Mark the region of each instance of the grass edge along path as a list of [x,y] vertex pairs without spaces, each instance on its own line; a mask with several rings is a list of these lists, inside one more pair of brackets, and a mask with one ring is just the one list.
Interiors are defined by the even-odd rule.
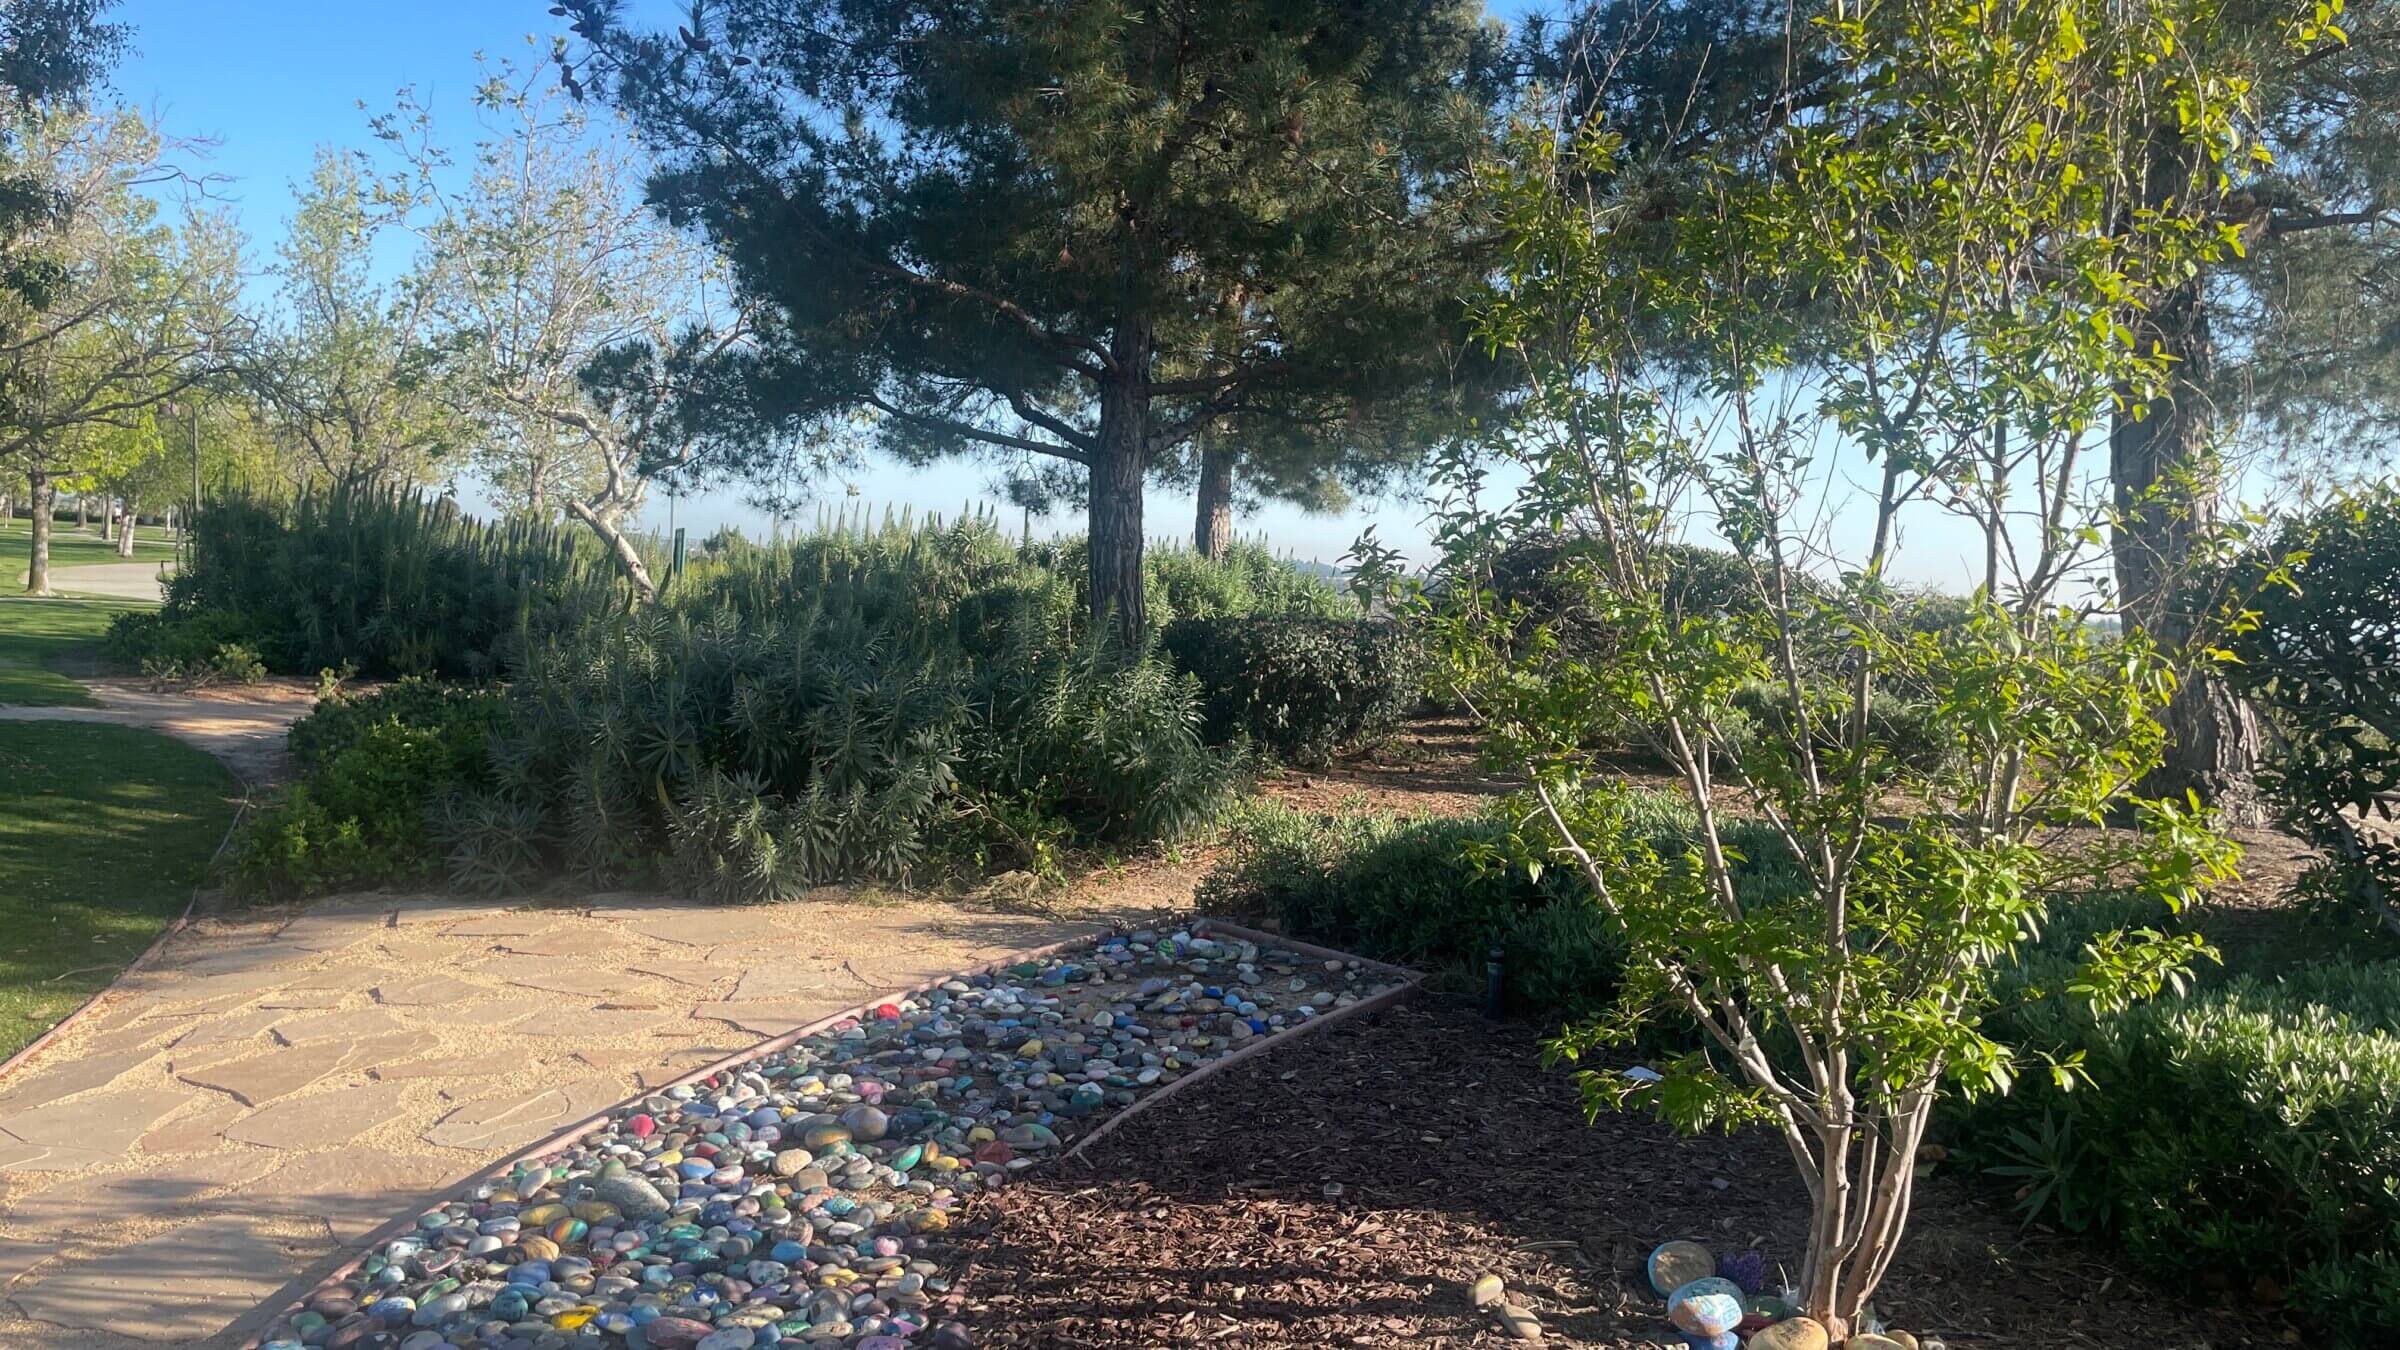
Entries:
[[239,784],[212,756],[151,731],[86,722],[0,722],[0,1058],[13,1054],[105,987],[177,918],[202,879],[238,809]]
[[0,706],[95,706],[96,701],[81,685],[56,669],[62,661],[97,654],[99,643],[115,615],[155,607],[138,602],[101,599],[42,599],[0,595]]

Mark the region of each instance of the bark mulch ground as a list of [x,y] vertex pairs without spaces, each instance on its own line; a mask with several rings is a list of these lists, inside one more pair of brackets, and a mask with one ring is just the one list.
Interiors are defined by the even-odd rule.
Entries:
[[[1795,1260],[1807,1202],[1780,1142],[1766,1134],[1682,1139],[1645,1117],[1607,1116],[1587,1126],[1565,1075],[1540,1069],[1535,1027],[1487,1023],[1461,1001],[1425,997],[1239,1065],[1127,1123],[1081,1161],[1048,1164],[971,1209],[957,1239],[970,1263],[969,1320],[985,1346],[1430,1346],[1508,1343],[1491,1320],[1466,1308],[1464,1283],[1491,1270],[1544,1321],[1548,1345],[1622,1350],[1676,1343],[1640,1272],[1647,1250],[1668,1237],[1697,1237],[1722,1252],[1759,1244],[1773,1262]],[[2087,1244],[2022,1231],[1969,1196],[1961,1183],[1936,1174],[1923,1185],[1909,1245],[1879,1303],[1896,1326],[1940,1336],[1952,1350],[2041,1347],[2244,1350],[2299,1341],[2282,1316],[2197,1290],[2179,1292],[2129,1277]]]

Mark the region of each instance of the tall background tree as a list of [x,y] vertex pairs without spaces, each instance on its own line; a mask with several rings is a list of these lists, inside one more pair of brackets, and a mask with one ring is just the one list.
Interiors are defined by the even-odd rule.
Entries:
[[1406,388],[1462,287],[1452,186],[1487,122],[1486,70],[1497,40],[1474,3],[1342,0],[1192,5],[1150,0],[814,0],[732,0],[699,6],[672,32],[639,31],[618,0],[565,0],[581,48],[564,79],[619,104],[665,161],[650,196],[675,224],[699,227],[729,260],[736,293],[758,309],[759,343],[728,362],[748,417],[719,417],[719,427],[824,423],[868,412],[883,448],[918,463],[968,451],[1071,465],[1085,480],[1093,610],[1130,636],[1142,632],[1143,486],[1153,467],[1220,422],[1341,423],[1352,408]]
[[47,594],[50,511],[59,481],[83,480],[111,469],[124,432],[147,422],[153,409],[205,378],[220,359],[237,321],[238,248],[224,223],[197,212],[173,222],[146,189],[180,176],[162,157],[166,143],[141,117],[121,110],[104,114],[51,113],[16,137],[14,171],[43,181],[63,204],[18,241],[25,255],[47,271],[43,306],[27,313],[0,354],[0,385],[12,392],[0,407],[0,463],[26,475],[35,516],[27,590]]
[[351,484],[419,485],[433,480],[458,442],[463,424],[439,387],[433,290],[417,279],[377,280],[374,269],[377,238],[386,225],[374,208],[370,183],[353,156],[321,149],[274,267],[279,316],[245,355],[240,365],[247,383],[310,479]]
[[627,359],[618,352],[711,354],[740,349],[749,337],[744,317],[728,305],[717,262],[701,245],[657,218],[641,200],[647,160],[615,118],[592,115],[558,89],[545,63],[487,65],[475,99],[481,122],[466,178],[457,180],[428,108],[410,92],[373,124],[394,165],[375,187],[376,202],[421,240],[423,254],[414,282],[428,303],[438,388],[472,436],[472,467],[506,507],[540,517],[559,510],[596,534],[640,597],[654,594],[653,578],[624,526],[658,476],[689,474],[699,412],[684,415],[678,389],[622,380],[661,373],[656,359]]

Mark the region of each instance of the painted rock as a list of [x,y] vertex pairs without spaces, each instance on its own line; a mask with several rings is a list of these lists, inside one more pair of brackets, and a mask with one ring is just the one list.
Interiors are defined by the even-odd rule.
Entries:
[[1699,1243],[1683,1240],[1666,1242],[1653,1251],[1647,1263],[1647,1273],[1654,1290],[1663,1297],[1696,1280],[1715,1276],[1717,1264],[1712,1253]]
[[1917,1350],[1914,1337],[1900,1338],[1906,1333],[1894,1334],[1874,1334],[1870,1333],[1853,1337],[1847,1344],[1848,1350]]
[[691,1350],[714,1331],[708,1324],[683,1317],[661,1316],[642,1329],[650,1344],[658,1350]]
[[1713,1337],[1732,1332],[1743,1319],[1742,1305],[1737,1297],[1717,1292],[1703,1292],[1686,1296],[1678,1294],[1668,1305],[1668,1317],[1678,1330],[1703,1337]]
[[1501,1304],[1496,1312],[1502,1327],[1512,1339],[1523,1343],[1540,1344],[1544,1341],[1544,1330],[1538,1318],[1530,1311],[1514,1304]]
[[1682,1338],[1684,1344],[1691,1350],[1741,1350],[1741,1339],[1731,1331],[1711,1336],[1685,1333]]
[[1753,1336],[1748,1343],[1749,1350],[1829,1350],[1830,1339],[1825,1328],[1814,1320],[1803,1316],[1795,1316],[1776,1323]]
[[1501,1303],[1505,1291],[1502,1280],[1495,1274],[1485,1274],[1473,1281],[1468,1288],[1468,1300],[1472,1308],[1488,1307]]
[[628,1175],[602,1180],[592,1190],[596,1198],[615,1206],[624,1216],[638,1221],[664,1216],[670,1208],[669,1202],[651,1183],[641,1177]]
[[1738,1286],[1731,1281],[1721,1277],[1711,1276],[1693,1281],[1675,1290],[1668,1298],[1671,1303],[1710,1294],[1720,1294],[1734,1298],[1739,1303],[1742,1299],[1742,1294]]

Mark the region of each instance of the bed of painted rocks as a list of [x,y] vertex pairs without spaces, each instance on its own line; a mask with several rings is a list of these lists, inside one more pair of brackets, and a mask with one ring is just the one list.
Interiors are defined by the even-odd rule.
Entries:
[[622,1108],[560,1153],[522,1165],[417,1218],[415,1230],[372,1251],[351,1277],[318,1290],[268,1328],[265,1349],[400,1350],[733,1350],[782,1344],[874,1350],[954,1350],[974,1344],[969,1329],[947,1318],[959,1300],[934,1242],[964,1198],[1032,1164],[1086,1124],[1245,1046],[1381,991],[1382,972],[1230,939],[1149,931],[1113,936],[881,1005],[781,1050]]

